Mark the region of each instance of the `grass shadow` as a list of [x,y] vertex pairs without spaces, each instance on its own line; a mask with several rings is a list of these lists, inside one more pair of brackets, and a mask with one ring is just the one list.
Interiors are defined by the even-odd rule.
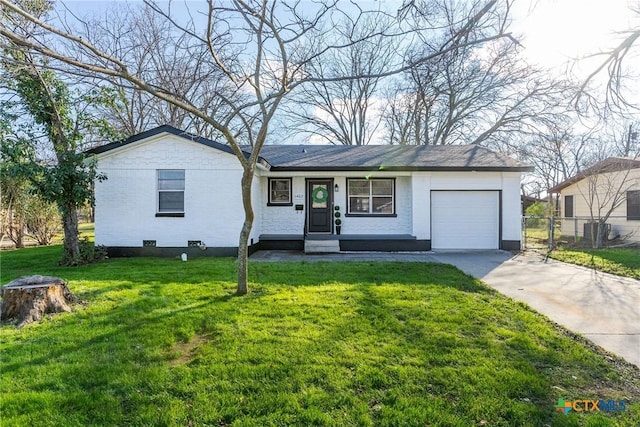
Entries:
[[[475,279],[448,265],[392,262],[332,263],[286,263],[251,265],[252,294],[239,298],[234,296],[235,264],[232,260],[206,259],[177,264],[153,259],[129,259],[75,269],[69,279],[91,303],[75,311],[23,329],[0,328],[3,352],[2,364],[3,418],[24,424],[30,415],[30,425],[45,424],[108,425],[409,425],[554,425],[559,418],[552,408],[558,397],[570,398],[591,397],[596,384],[608,383],[608,397],[631,396],[637,409],[638,377],[619,373],[618,367],[594,351],[562,334],[549,322],[524,306],[497,294]],[[632,415],[620,414],[621,423],[632,420]]]

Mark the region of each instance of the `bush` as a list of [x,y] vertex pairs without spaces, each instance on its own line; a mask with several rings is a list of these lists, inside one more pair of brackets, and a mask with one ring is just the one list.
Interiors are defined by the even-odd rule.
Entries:
[[84,264],[88,264],[97,262],[102,260],[107,259],[107,250],[105,246],[101,245],[97,245],[97,246],[86,237],[84,237],[79,241],[80,257],[80,262]]
[[45,201],[41,198],[35,195],[30,195],[25,199],[24,214],[24,219],[29,236],[36,240],[39,245],[49,245],[56,234],[60,231],[61,225],[61,217],[55,204]]
[[529,216],[542,217],[548,216],[549,211],[548,206],[546,203],[538,202],[536,202],[531,205],[525,210],[525,215]]
[[94,263],[108,258],[108,255],[106,247],[102,245],[97,245],[97,246],[86,237],[84,237],[79,240],[79,259],[75,260],[70,260],[66,254],[66,252],[61,261],[61,265],[77,265]]
[[549,212],[548,204],[540,202],[536,202],[531,205],[525,210],[525,216],[536,217],[527,219],[527,226],[535,228],[542,226],[544,223],[544,217],[548,216]]

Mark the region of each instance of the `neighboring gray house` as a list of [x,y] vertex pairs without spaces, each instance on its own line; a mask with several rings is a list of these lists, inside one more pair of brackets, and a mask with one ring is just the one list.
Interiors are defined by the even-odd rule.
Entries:
[[[252,250],[267,249],[347,250],[400,251],[459,249],[520,249],[521,231],[520,181],[522,173],[533,169],[508,157],[477,146],[395,146],[269,145],[263,147],[252,190],[255,219],[250,241]],[[96,184],[96,244],[108,246],[111,255],[174,254],[186,251],[194,254],[235,255],[244,215],[241,200],[241,167],[230,147],[166,126],[161,126],[128,139],[91,150],[97,156],[98,170],[109,178]],[[334,214],[340,211],[341,235],[337,230]]]

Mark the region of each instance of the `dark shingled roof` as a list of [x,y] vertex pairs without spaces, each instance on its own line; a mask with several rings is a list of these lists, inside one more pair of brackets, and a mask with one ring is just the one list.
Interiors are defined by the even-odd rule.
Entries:
[[460,145],[438,146],[408,146],[380,145],[357,146],[307,145],[264,145],[260,155],[272,165],[272,170],[291,170],[306,171],[335,170],[434,170],[509,170],[528,171],[533,169],[508,157],[479,146]]
[[233,150],[228,146],[181,130],[169,125],[163,125],[132,136],[123,141],[119,141],[100,146],[87,150],[86,153],[91,154],[100,154],[106,152],[164,133],[168,133],[174,135],[232,154],[234,154]]
[[[521,163],[505,155],[500,154],[483,147],[466,145],[425,146],[370,145],[366,146],[306,145],[265,145],[260,152],[260,162],[274,171],[363,171],[380,170],[461,171],[471,170],[486,171],[532,171],[533,167]],[[131,137],[124,141],[109,144],[87,151],[92,154],[100,154],[165,132],[191,140],[229,153],[233,153],[230,147],[204,138],[193,135],[170,126],[164,125]],[[243,147],[248,156],[252,147]]]
[[604,173],[618,172],[633,169],[640,168],[640,160],[638,159],[623,157],[609,157],[580,172],[574,176],[549,189],[549,193],[558,193],[565,188],[587,177]]

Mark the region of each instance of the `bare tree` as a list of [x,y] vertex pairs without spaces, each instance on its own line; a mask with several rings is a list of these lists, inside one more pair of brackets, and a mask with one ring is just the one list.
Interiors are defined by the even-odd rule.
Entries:
[[[148,0],[144,4],[173,26],[175,33],[189,41],[188,46],[204,60],[207,52],[205,66],[222,77],[210,91],[219,102],[214,105],[202,104],[202,99],[191,99],[180,87],[162,86],[147,80],[143,70],[131,67],[126,60],[137,47],[128,44],[120,32],[105,35],[105,29],[98,27],[86,27],[83,36],[46,22],[28,13],[13,1],[0,0],[0,6],[33,23],[46,34],[46,38],[24,37],[5,25],[0,26],[0,35],[14,48],[30,49],[72,67],[74,73],[100,77],[114,84],[136,89],[172,105],[211,126],[232,148],[243,170],[241,185],[245,217],[240,234],[238,250],[238,294],[247,294],[248,240],[254,218],[251,202],[251,186],[260,152],[269,134],[269,126],[281,103],[297,86],[314,82],[347,80],[368,77],[351,75],[330,77],[314,74],[308,65],[351,45],[368,42],[369,37],[354,38],[347,43],[336,43],[331,36],[334,22],[347,15],[334,1],[326,3],[272,2],[265,0],[233,0],[227,3],[205,2],[204,16],[207,24],[199,27],[194,19],[182,23],[158,3]],[[452,34],[432,50],[409,61],[396,60],[381,77],[408,70],[419,64],[455,50],[466,44],[481,44],[504,37],[503,28],[487,28],[485,33],[474,39],[465,38],[464,34],[490,20],[499,0],[488,0],[477,5]],[[253,146],[250,155],[241,149],[241,143],[248,143]],[[357,8],[348,13],[360,13]]]
[[[367,145],[372,141],[381,121],[379,86],[382,79],[381,74],[388,70],[394,49],[391,38],[383,34],[386,29],[393,26],[392,18],[376,14],[368,14],[355,21],[349,17],[336,26],[336,42],[345,45],[344,49],[330,51],[326,56],[307,63],[306,70],[314,75],[327,77],[354,76],[359,77],[354,79],[314,81],[310,84],[300,86],[293,96],[286,114],[294,121],[289,127],[296,133],[318,138],[324,142],[341,145]],[[367,41],[363,43],[349,44],[354,38]]]
[[25,223],[27,231],[29,237],[33,238],[39,245],[50,245],[55,235],[60,232],[61,218],[55,204],[46,201],[32,193],[27,199],[27,203],[25,207]]
[[620,156],[625,157],[632,157],[636,158],[640,157],[640,123],[636,122],[628,125],[619,139],[614,137],[614,141],[620,141],[616,148]]
[[[513,38],[504,38],[479,47],[465,43],[460,47],[408,71],[396,84],[396,88],[385,114],[385,120],[389,137],[394,144],[481,144],[502,139],[512,140],[516,134],[534,135],[554,121],[556,116],[563,108],[566,85],[548,78],[543,71],[537,70],[525,63],[518,55],[518,41]],[[444,1],[437,3],[442,12],[447,38],[454,31],[462,15],[466,13],[463,5]],[[506,3],[498,12],[497,24],[506,29],[509,21],[510,4]],[[469,41],[484,35],[485,28],[475,27],[463,35]],[[426,41],[414,51],[413,55],[422,55],[424,50],[430,50],[433,42]]]
[[[618,44],[611,49],[602,51],[589,56],[592,58],[601,59],[598,66],[584,79],[574,98],[575,105],[579,106],[581,102],[586,102],[588,106],[598,109],[602,107],[621,110],[640,108],[637,99],[628,99],[629,90],[626,86],[626,80],[634,81],[626,66],[626,59],[638,54],[635,50],[640,39],[640,27],[626,29],[618,33],[621,38]],[[590,89],[590,85],[604,72],[607,80],[604,103],[602,104]],[[630,13],[640,18],[640,2],[634,8],[630,8]],[[636,82],[632,87],[638,87]]]
[[535,167],[535,181],[541,192],[546,192],[551,188],[577,174],[590,160],[590,151],[598,141],[590,132],[579,134],[572,130],[572,123],[565,121],[547,129],[539,135],[529,138],[524,141],[516,141],[513,146],[513,150],[519,158],[527,161]]
[[[219,90],[216,84],[225,77],[211,60],[209,52],[202,48],[201,42],[176,29],[173,23],[151,7],[137,8],[129,4],[117,4],[103,16],[90,16],[86,21],[85,28],[94,29],[90,34],[92,39],[105,50],[116,50],[114,41],[123,46],[129,46],[127,55],[122,55],[121,62],[154,87],[169,88],[207,111],[215,110],[221,102],[217,94]],[[125,135],[133,135],[161,125],[167,124],[198,135],[210,138],[214,137],[216,131],[209,124],[185,110],[132,85],[122,78],[115,80],[120,91],[119,102],[104,107],[102,111],[107,120]]]

